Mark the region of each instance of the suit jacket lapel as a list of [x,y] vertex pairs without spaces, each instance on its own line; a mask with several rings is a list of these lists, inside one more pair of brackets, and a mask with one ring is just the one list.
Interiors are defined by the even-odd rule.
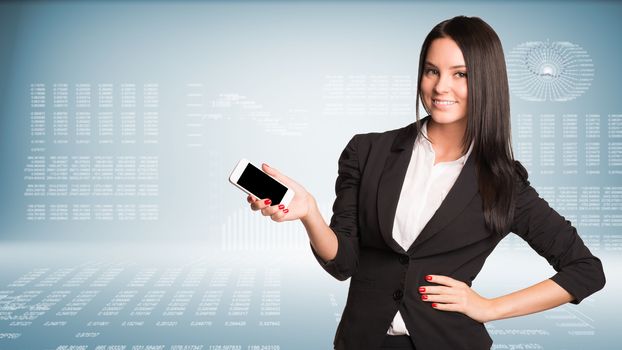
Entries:
[[408,254],[413,254],[415,250],[446,226],[450,222],[463,211],[478,191],[478,187],[475,163],[474,159],[475,155],[471,152],[460,173],[454,184],[435,213],[430,219],[419,235],[408,250]]
[[[379,183],[378,188],[377,208],[379,224],[381,233],[385,241],[394,251],[404,253],[405,251],[392,237],[393,223],[402,186],[404,182],[406,172],[411,158],[415,140],[418,134],[417,122],[410,125],[397,134],[385,163]],[[423,123],[429,116],[422,119]]]
[[[408,166],[411,158],[415,140],[418,135],[417,123],[413,123],[401,131],[396,137],[392,145],[390,153],[385,162],[378,188],[377,210],[381,234],[387,245],[397,252],[403,253],[406,251],[392,238],[393,225],[400,194]],[[458,215],[471,200],[478,190],[477,179],[473,151],[469,156],[458,177],[439,208],[428,222],[412,245],[408,248],[408,254],[412,254],[414,250],[442,229],[448,223]],[[421,120],[426,121],[431,116],[427,116]],[[411,200],[418,200],[416,197]]]

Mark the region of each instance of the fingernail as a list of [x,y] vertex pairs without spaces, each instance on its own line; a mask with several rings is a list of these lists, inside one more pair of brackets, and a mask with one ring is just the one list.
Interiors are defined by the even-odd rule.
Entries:
[[424,291],[425,293],[425,287],[420,287],[419,290],[419,292],[423,293]]
[[288,209],[284,209],[283,211],[284,213],[288,213],[289,210]]
[[284,205],[280,204],[278,205],[278,209],[284,209]]
[[436,303],[432,303],[432,307],[436,308],[437,306],[437,304]]
[[424,300],[427,300],[428,298],[428,296],[427,295],[423,295],[420,297]]
[[268,167],[271,167],[266,163],[262,163]]
[[269,199],[267,199],[263,202],[266,204],[270,204],[271,202],[271,200]]
[[427,281],[431,281],[432,280],[432,276],[428,275],[426,275],[425,278]]

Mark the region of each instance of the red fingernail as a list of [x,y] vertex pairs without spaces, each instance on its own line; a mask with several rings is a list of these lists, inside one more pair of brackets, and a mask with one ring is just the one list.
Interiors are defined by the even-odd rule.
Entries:
[[267,199],[263,202],[266,204],[270,204],[271,202],[271,200],[269,199]]
[[278,205],[278,209],[284,209],[284,205],[280,204]]
[[425,293],[425,287],[420,287],[419,290],[419,292],[423,293],[424,291]]
[[436,303],[432,303],[432,307],[436,308],[437,306],[437,304]]
[[426,275],[425,278],[427,281],[431,281],[432,280],[432,276],[428,275]]
[[288,209],[284,209],[283,211],[284,213],[288,213],[289,210]]
[[428,298],[428,296],[427,295],[423,295],[420,297],[424,300],[427,300]]

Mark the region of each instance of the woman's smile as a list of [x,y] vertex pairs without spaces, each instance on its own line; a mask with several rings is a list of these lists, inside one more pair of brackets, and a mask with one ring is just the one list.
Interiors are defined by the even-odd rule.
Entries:
[[433,99],[433,106],[440,109],[446,109],[454,105],[458,102],[454,100],[440,99]]

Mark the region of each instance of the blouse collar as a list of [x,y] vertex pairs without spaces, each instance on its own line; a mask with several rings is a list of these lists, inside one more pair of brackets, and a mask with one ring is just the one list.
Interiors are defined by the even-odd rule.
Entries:
[[[426,137],[417,137],[415,142],[419,142],[427,151],[433,154],[435,153],[431,143],[427,138],[426,140],[427,134],[427,126],[429,119],[423,123],[421,130],[422,134]],[[474,142],[472,141],[468,150],[466,154],[457,159],[452,161],[444,162],[449,164],[456,163],[463,165],[465,164],[473,148]]]

